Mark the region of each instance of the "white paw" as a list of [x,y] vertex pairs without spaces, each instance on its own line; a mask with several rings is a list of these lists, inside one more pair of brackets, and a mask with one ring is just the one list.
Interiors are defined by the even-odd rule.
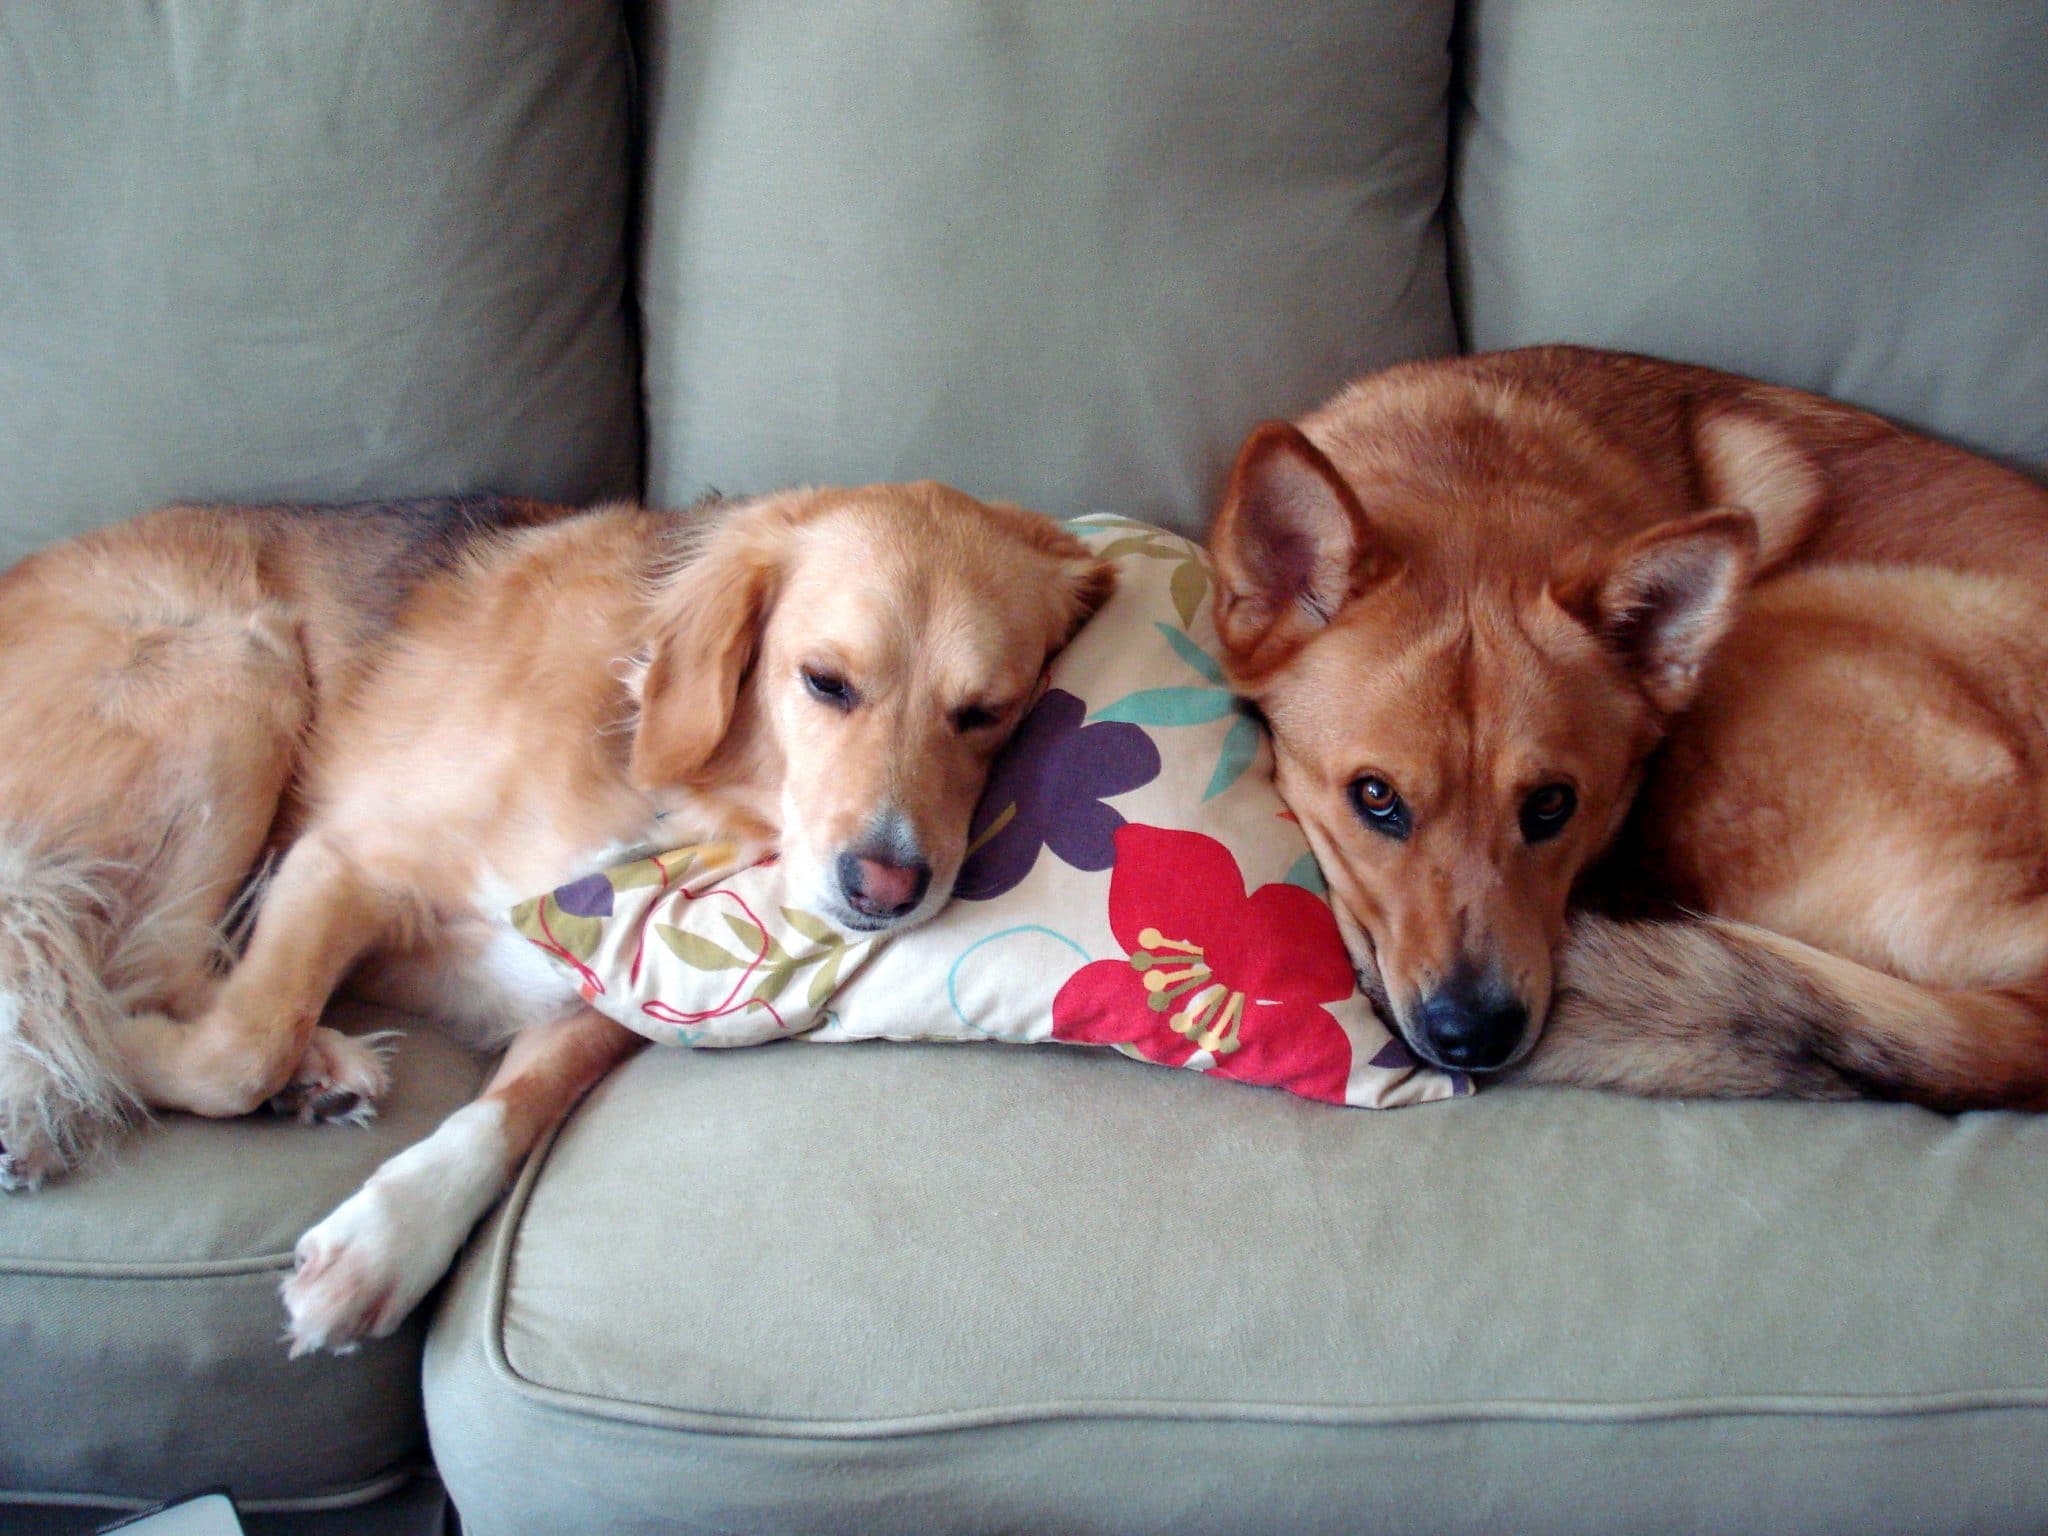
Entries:
[[282,1287],[292,1357],[320,1350],[349,1353],[365,1338],[386,1336],[395,1330],[442,1274],[452,1253],[441,1233],[415,1227],[422,1212],[410,1211],[404,1198],[394,1198],[391,1185],[373,1180],[302,1237],[295,1248],[295,1270]]
[[268,1102],[272,1112],[304,1122],[366,1124],[375,1116],[377,1102],[388,1092],[390,1080],[387,1057],[397,1032],[385,1032],[356,1038],[322,1026],[316,1029],[290,1081]]
[[391,1334],[443,1275],[475,1222],[494,1200],[509,1171],[501,1105],[482,1100],[454,1113],[433,1135],[389,1160],[361,1189],[300,1239],[295,1251],[295,1270],[282,1286],[292,1356],[323,1349],[346,1353],[365,1338]]

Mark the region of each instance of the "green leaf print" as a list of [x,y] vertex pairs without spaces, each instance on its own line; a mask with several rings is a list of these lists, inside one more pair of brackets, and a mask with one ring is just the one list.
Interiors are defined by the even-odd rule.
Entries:
[[547,949],[559,949],[586,963],[591,959],[603,937],[606,919],[582,916],[562,911],[552,894],[519,904],[508,916],[516,931]]
[[1182,558],[1181,550],[1165,548],[1154,535],[1131,535],[1114,541],[1093,552],[1100,559],[1113,560],[1125,555],[1133,554],[1154,558]]
[[1226,691],[1212,687],[1165,687],[1138,691],[1094,713],[1090,720],[1124,722],[1145,726],[1187,726],[1207,723],[1221,719],[1233,711],[1236,700]]
[[1209,573],[1199,557],[1190,557],[1174,571],[1170,581],[1170,593],[1183,627],[1191,627],[1210,586]]
[[845,945],[833,949],[812,978],[807,994],[807,1003],[813,1009],[819,1008],[835,989],[846,952]]
[[773,947],[761,928],[751,921],[728,911],[723,914],[725,921],[739,942],[743,953],[768,959],[772,957],[769,952]]
[[662,861],[652,858],[642,859],[606,870],[606,878],[616,892],[662,884],[673,875],[680,875],[693,867],[696,861],[693,853],[684,850],[667,856],[667,869]]
[[780,913],[792,929],[815,944],[830,947],[845,942],[843,936],[825,920],[805,910],[791,907],[783,907]]
[[1235,783],[1256,758],[1259,745],[1259,728],[1251,718],[1241,713],[1225,737],[1214,773],[1203,797],[1205,801],[1222,793]]
[[787,957],[768,965],[762,973],[761,979],[750,997],[753,1002],[764,1004],[773,1002],[788,986],[804,963]]
[[1313,852],[1304,854],[1291,865],[1283,878],[1283,883],[1299,886],[1319,896],[1328,896],[1328,886]]
[[1184,633],[1165,623],[1155,621],[1155,627],[1185,663],[1219,687],[1226,686],[1226,680],[1220,663]]
[[746,967],[754,963],[753,958],[734,955],[709,939],[672,925],[656,923],[652,925],[656,934],[681,961],[697,969],[713,971]]

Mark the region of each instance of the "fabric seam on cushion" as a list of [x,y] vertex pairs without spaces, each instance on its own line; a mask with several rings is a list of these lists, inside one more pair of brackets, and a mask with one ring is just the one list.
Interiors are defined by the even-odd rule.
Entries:
[[[296,1257],[290,1249],[236,1258],[134,1261],[107,1259],[49,1259],[0,1253],[0,1276],[12,1275],[122,1279],[172,1279],[229,1277],[238,1275],[282,1272],[294,1266]],[[488,1078],[489,1060],[457,1042],[469,1067],[470,1086],[455,1108],[474,1099]],[[371,1004],[356,1004],[363,1011],[411,1025],[415,1029],[440,1030],[447,1039],[445,1028],[426,1018]],[[434,1125],[420,1132],[419,1140],[433,1133]],[[390,1155],[395,1155],[405,1147],[396,1147]],[[309,1224],[319,1216],[308,1216]]]
[[114,1260],[46,1260],[0,1256],[0,1275],[9,1275],[149,1280],[229,1277],[238,1275],[281,1272],[292,1265],[294,1256],[286,1252],[241,1259],[127,1262]]
[[505,1318],[512,1255],[531,1195],[563,1127],[558,1125],[529,1158],[507,1200],[491,1253],[483,1330],[485,1356],[492,1373],[541,1406],[603,1420],[714,1435],[834,1441],[895,1438],[1064,1420],[1237,1421],[1331,1427],[1364,1427],[1476,1422],[1633,1423],[1721,1417],[1893,1418],[2048,1408],[2048,1387],[1974,1389],[1914,1394],[1758,1394],[1622,1401],[1551,1399],[1480,1399],[1439,1403],[1351,1405],[1151,1400],[1062,1400],[856,1419],[798,1419],[681,1408],[602,1397],[542,1383],[523,1374],[511,1363],[505,1344]]
[[[235,1498],[236,1508],[244,1513],[261,1514],[313,1513],[351,1509],[367,1505],[411,1482],[434,1474],[428,1463],[394,1469],[358,1484],[330,1493],[263,1499]],[[128,1511],[154,1507],[160,1499],[121,1495],[0,1489],[0,1507],[77,1508]]]

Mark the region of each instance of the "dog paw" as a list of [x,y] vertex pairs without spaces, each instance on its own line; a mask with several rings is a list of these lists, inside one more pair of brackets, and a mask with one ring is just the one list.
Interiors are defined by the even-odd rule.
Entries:
[[304,1235],[295,1249],[295,1269],[282,1286],[292,1356],[319,1350],[346,1352],[368,1337],[381,1337],[395,1330],[447,1270],[471,1228],[495,1198],[509,1170],[502,1105],[481,1101],[456,1112],[432,1135],[388,1160],[360,1190]]
[[394,1331],[439,1277],[442,1268],[420,1262],[423,1245],[407,1228],[402,1209],[375,1182],[358,1192],[302,1237],[295,1249],[295,1271],[283,1282],[282,1295],[288,1319],[287,1335],[292,1358],[321,1350],[339,1354],[352,1352],[365,1339],[384,1336]]
[[0,1192],[33,1192],[46,1180],[64,1171],[66,1164],[56,1145],[42,1138],[17,1132],[8,1141],[0,1144]]
[[316,1030],[290,1081],[268,1101],[272,1112],[306,1123],[333,1123],[366,1124],[376,1115],[376,1104],[389,1089],[388,1053],[398,1034],[389,1031],[358,1038],[322,1026]]

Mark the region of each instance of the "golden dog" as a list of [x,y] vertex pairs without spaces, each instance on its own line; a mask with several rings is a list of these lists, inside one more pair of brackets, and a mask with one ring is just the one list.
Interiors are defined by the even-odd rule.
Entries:
[[1944,1109],[2048,1104],[2048,490],[1990,463],[1819,397],[1651,359],[1555,347],[1398,367],[1354,386],[1300,423],[1261,426],[1243,448],[1214,531],[1231,677],[1271,723],[1279,785],[1323,862],[1369,989],[1415,1053],[1438,1066],[1656,1093],[1901,1098]]
[[[681,516],[621,505],[587,512],[499,500],[361,509],[168,509],[36,554],[0,580],[0,1182],[27,1187],[79,1158],[99,1131],[141,1105],[229,1117],[269,1103],[308,1119],[361,1116],[386,1084],[376,1048],[317,1024],[338,985],[452,1021],[479,1045],[511,1044],[484,1095],[397,1159],[302,1240],[286,1296],[295,1348],[338,1347],[394,1328],[432,1283],[533,1142],[640,1039],[581,1005],[572,987],[501,921],[509,903],[652,847],[720,836],[779,850],[794,890],[848,928],[872,931],[920,921],[948,898],[989,761],[1027,704],[1047,659],[1110,591],[1113,573],[1041,517],[923,484],[791,493]],[[224,968],[220,932],[245,881],[272,854],[241,959]]]

